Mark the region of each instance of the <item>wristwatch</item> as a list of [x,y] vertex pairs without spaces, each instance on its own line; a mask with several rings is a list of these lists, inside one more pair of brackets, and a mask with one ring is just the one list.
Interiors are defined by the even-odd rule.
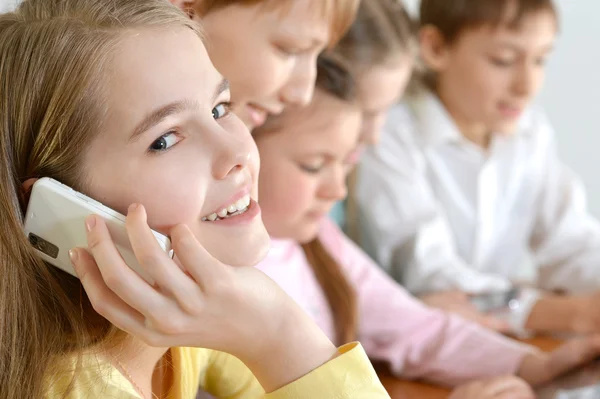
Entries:
[[507,322],[511,327],[511,333],[517,337],[522,339],[532,337],[534,334],[526,329],[525,325],[535,304],[541,296],[541,292],[536,289],[528,287],[519,288],[519,293],[508,302],[508,305],[491,313],[496,317]]

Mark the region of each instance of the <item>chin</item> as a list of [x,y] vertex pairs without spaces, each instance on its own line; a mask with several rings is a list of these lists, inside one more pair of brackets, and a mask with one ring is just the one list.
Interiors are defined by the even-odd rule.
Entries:
[[510,121],[512,122],[504,122],[495,124],[491,130],[500,134],[507,136],[513,135],[516,131],[518,127],[518,122],[514,121]]
[[306,244],[314,240],[318,237],[319,228],[319,224],[315,223],[314,225],[307,226],[301,227],[303,228],[298,228],[297,232],[294,237],[296,241],[300,244]]
[[227,265],[234,267],[241,267],[254,266],[264,259],[267,254],[270,247],[270,238],[264,227],[255,231],[251,234],[246,234],[238,236],[231,236],[221,240],[205,240],[205,248],[214,258]]

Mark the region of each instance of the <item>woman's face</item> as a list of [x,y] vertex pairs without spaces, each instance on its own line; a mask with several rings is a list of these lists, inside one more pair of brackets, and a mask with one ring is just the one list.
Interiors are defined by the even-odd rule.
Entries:
[[146,207],[151,227],[166,234],[176,224],[187,224],[199,241],[214,257],[230,265],[253,265],[261,259],[268,247],[268,236],[261,220],[260,209],[255,202],[257,196],[258,152],[246,126],[229,109],[229,85],[212,65],[202,41],[190,29],[171,29],[129,31],[114,55],[114,60],[104,85],[106,98],[106,113],[98,135],[93,141],[84,158],[84,187],[87,194],[124,214],[131,203],[140,203]]
[[316,76],[316,58],[330,40],[330,22],[317,0],[290,0],[283,5],[269,5],[265,2],[252,6],[245,6],[236,4],[215,10],[202,17],[202,23],[208,39],[207,48],[211,59],[217,68],[231,83],[231,90],[235,113],[252,129],[263,124],[269,114],[279,114],[287,105],[306,105],[312,98]]

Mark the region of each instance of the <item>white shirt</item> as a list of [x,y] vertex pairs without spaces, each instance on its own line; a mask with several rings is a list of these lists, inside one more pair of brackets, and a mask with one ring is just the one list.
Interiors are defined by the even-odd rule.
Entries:
[[[469,142],[463,137],[437,97],[429,93],[424,93],[392,109],[385,125],[381,143],[366,152],[360,165],[356,196],[358,201],[362,243],[366,250],[390,273],[411,291],[419,293],[453,289],[474,293],[506,289],[516,282],[523,282],[526,274],[538,287],[549,290],[559,289],[574,292],[588,292],[600,288],[600,224],[587,213],[583,185],[558,159],[552,128],[541,111],[531,108],[522,117],[514,135],[494,135],[490,148],[486,151]],[[526,268],[532,268],[534,273],[524,273]]]

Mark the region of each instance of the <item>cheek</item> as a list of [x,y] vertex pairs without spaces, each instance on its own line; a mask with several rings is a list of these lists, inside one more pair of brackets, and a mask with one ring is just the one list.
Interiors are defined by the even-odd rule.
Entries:
[[487,62],[482,60],[468,65],[458,65],[454,68],[453,73],[448,80],[451,84],[450,92],[454,93],[455,103],[459,104],[463,114],[468,115],[472,118],[479,119],[496,103],[504,85],[504,76]]
[[[128,206],[133,203],[143,204],[148,214],[148,221],[152,228],[167,234],[172,226],[182,223],[191,224],[199,220],[201,208],[205,198],[208,172],[207,167],[199,162],[198,154],[186,154],[181,152],[177,154],[165,154],[147,158],[140,162],[131,161],[126,159],[106,165],[97,165],[89,190],[89,195],[122,214],[126,214]],[[173,156],[177,156],[178,162],[172,162]]]
[[200,222],[202,206],[206,196],[206,183],[205,179],[199,179],[200,173],[196,175],[189,174],[159,185],[153,184],[148,184],[138,194],[145,197],[142,203],[146,206],[149,217],[149,222],[153,225],[162,230],[168,231],[174,226],[178,224],[184,223],[193,228],[193,225]]
[[263,172],[261,172],[259,188],[260,194],[260,203],[263,213],[263,217],[268,230],[273,231],[278,231],[282,227],[294,222],[300,216],[311,206],[314,195],[314,189],[311,185],[309,180],[304,177],[303,173],[291,164],[283,166],[280,161],[276,167],[270,167],[268,160],[263,159]]
[[224,76],[229,79],[231,84],[232,100],[239,105],[252,102],[268,99],[274,95],[284,86],[292,71],[293,63],[288,60],[277,55],[268,43],[248,43],[248,46],[235,46],[239,48],[226,50],[229,55],[222,57],[222,67],[216,66]]

